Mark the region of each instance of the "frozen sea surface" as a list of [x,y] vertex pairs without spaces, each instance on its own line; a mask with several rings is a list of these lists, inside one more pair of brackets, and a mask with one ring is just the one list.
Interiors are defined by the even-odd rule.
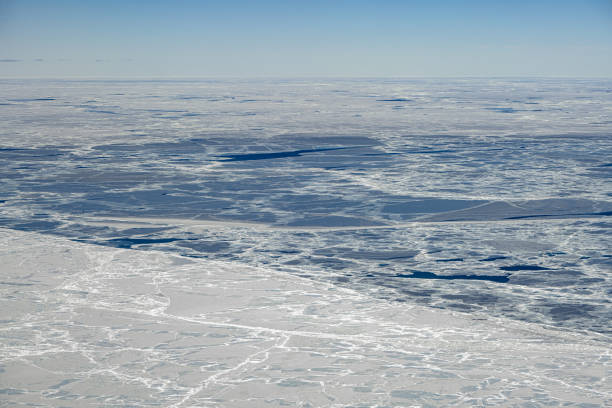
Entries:
[[136,251],[76,243],[67,239],[2,229],[0,233],[0,261],[3,266],[0,392],[2,406],[123,407],[159,406],[170,407],[281,407],[514,406],[600,407],[612,403],[612,391],[609,380],[610,351],[609,346],[584,334],[546,329],[540,325],[433,309],[406,302],[387,301],[346,288],[269,269],[224,262],[189,258],[156,251]]
[[[601,371],[609,368],[612,271],[612,80],[556,80],[468,79],[458,80],[63,81],[0,80],[0,224],[5,242],[0,283],[7,306],[4,370],[16,378],[7,364],[22,363],[23,385],[3,379],[0,384],[12,401],[19,395],[46,397],[50,392],[27,381],[36,364],[22,357],[54,337],[59,343],[52,353],[69,352],[78,341],[61,341],[73,327],[87,331],[84,347],[102,347],[130,327],[124,318],[87,327],[94,313],[119,315],[134,307],[137,321],[146,315],[151,328],[137,327],[148,340],[156,329],[182,342],[180,323],[202,335],[207,314],[222,309],[227,321],[271,320],[294,316],[299,333],[306,312],[287,315],[288,295],[270,296],[270,306],[259,308],[254,280],[261,273],[266,292],[278,285],[306,285],[334,298],[320,314],[315,300],[299,296],[295,300],[319,326],[304,331],[321,333],[358,327],[382,345],[364,363],[375,376],[348,392],[341,375],[360,371],[350,366],[316,383],[328,390],[333,376],[340,393],[327,400],[301,398],[314,406],[368,402],[364,406],[413,404],[485,404],[479,386],[447,381],[438,388],[399,388],[377,377],[418,378],[418,370],[387,359],[386,331],[377,325],[377,311],[428,319],[474,332],[474,341],[493,347],[480,333],[505,327],[521,328],[515,344],[502,335],[501,345],[534,358],[526,344],[538,343],[547,362],[558,353],[581,358]],[[233,348],[226,354],[235,364],[217,361],[191,360],[184,353],[159,360],[178,364],[174,375],[164,365],[159,378],[182,378],[184,365],[198,372],[191,386],[170,379],[161,387],[149,373],[136,380],[93,359],[81,368],[82,377],[59,379],[57,391],[103,374],[144,388],[126,391],[125,400],[91,400],[91,404],[151,405],[152,389],[166,396],[160,404],[221,404],[253,406],[244,401],[289,376],[250,373],[249,357]],[[557,390],[542,384],[539,398],[499,389],[497,402],[534,401],[535,406],[565,402],[602,404],[611,395],[606,375],[572,376],[573,366],[555,360],[556,374],[540,371],[534,360],[523,369],[586,390],[579,398],[554,400]],[[62,298],[58,290],[82,274],[84,281],[100,282],[90,276],[99,272],[122,281],[119,289],[100,283],[107,293],[98,300],[95,289],[75,289]],[[395,316],[385,324],[425,331],[422,345],[442,365],[455,361],[433,341],[443,336]],[[134,350],[138,364],[155,360],[150,354],[167,344],[158,339],[146,347],[131,337],[115,343],[116,349]],[[322,394],[298,374],[276,405],[299,390],[318,399]],[[116,254],[126,266],[113,272],[112,264],[89,268],[88,254]],[[230,300],[214,293],[224,275],[247,306],[233,307]],[[45,247],[83,253],[73,260],[36,261]],[[169,276],[158,293],[146,286],[150,263],[162,259],[157,276]],[[214,384],[246,399],[203,401]],[[265,345],[284,351],[284,336],[263,324]],[[239,391],[216,379],[226,368],[233,375],[243,374]],[[308,357],[297,363],[262,364],[258,369],[291,372],[293,365],[310,364]],[[230,334],[218,347],[225,349],[256,329],[245,323],[244,332]],[[25,264],[41,267],[22,274],[10,254],[22,252]],[[511,364],[502,353],[480,352],[492,364]],[[563,349],[581,343],[596,347],[584,354]],[[328,355],[323,344],[312,341],[311,355]],[[91,311],[78,318],[74,303],[90,304]],[[414,336],[403,329],[396,335],[413,348]],[[457,347],[468,353],[476,346],[459,338]],[[265,347],[257,345],[253,361],[264,360]],[[129,293],[140,290],[148,309]],[[166,315],[172,328],[156,328]],[[75,402],[94,395],[78,391]],[[435,395],[454,395],[456,399],[434,400]],[[509,374],[518,385],[527,380]],[[58,280],[43,278],[54,270]],[[245,287],[234,274],[245,275]],[[20,348],[24,337],[34,342]]]

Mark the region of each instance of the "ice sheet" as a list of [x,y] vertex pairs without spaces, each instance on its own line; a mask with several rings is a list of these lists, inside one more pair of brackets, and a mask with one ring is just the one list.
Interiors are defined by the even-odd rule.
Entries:
[[609,378],[610,352],[608,345],[584,335],[477,314],[466,314],[377,299],[346,288],[236,263],[194,259],[153,251],[138,251],[89,245],[49,236],[2,229],[0,233],[0,262],[3,271],[0,379],[3,406],[160,406],[177,407],[200,406],[252,407],[263,406],[508,406],[513,405],[594,407],[612,403]]
[[341,406],[552,405],[599,406],[609,403],[608,363],[611,330],[612,166],[612,82],[607,79],[494,79],[209,80],[143,81],[0,80],[0,227],[5,228],[0,277],[5,327],[2,391],[10,406],[25,401],[56,405],[158,405],[229,406]]

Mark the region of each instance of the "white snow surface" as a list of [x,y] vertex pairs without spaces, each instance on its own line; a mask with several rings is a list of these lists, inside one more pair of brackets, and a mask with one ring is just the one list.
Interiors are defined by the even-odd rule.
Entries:
[[237,263],[188,258],[158,251],[138,251],[85,244],[47,235],[2,229],[0,233],[1,314],[0,343],[0,406],[125,407],[259,407],[548,406],[597,407],[612,404],[609,344],[588,336],[534,324],[388,301],[334,285]]

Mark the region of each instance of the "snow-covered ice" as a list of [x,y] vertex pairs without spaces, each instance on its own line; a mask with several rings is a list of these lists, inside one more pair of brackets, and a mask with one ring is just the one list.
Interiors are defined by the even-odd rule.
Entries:
[[224,262],[187,258],[155,251],[146,252],[89,245],[35,233],[0,230],[3,316],[0,383],[4,406],[194,406],[338,406],[601,406],[612,403],[609,375],[610,345],[583,335],[500,318],[489,318],[378,299],[352,290],[271,270]]
[[0,223],[3,246],[0,256],[1,321],[0,403],[69,406],[446,406],[601,406],[610,403],[609,363],[611,326],[612,208],[612,81],[601,79],[496,79],[206,80],[148,81],[1,80],[0,91]]

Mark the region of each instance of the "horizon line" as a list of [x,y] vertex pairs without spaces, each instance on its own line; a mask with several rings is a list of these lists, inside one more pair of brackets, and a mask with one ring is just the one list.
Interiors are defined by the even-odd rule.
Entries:
[[612,75],[608,76],[581,76],[559,75],[467,75],[445,76],[422,76],[418,75],[404,76],[359,76],[319,75],[282,75],[238,76],[219,76],[211,75],[209,76],[34,76],[28,77],[10,76],[4,77],[0,76],[0,80],[132,80],[136,81],[191,80],[314,80],[318,79],[331,80],[349,79],[352,80],[365,80],[382,79],[391,80],[395,79],[399,80],[420,79],[565,79],[612,80]]

